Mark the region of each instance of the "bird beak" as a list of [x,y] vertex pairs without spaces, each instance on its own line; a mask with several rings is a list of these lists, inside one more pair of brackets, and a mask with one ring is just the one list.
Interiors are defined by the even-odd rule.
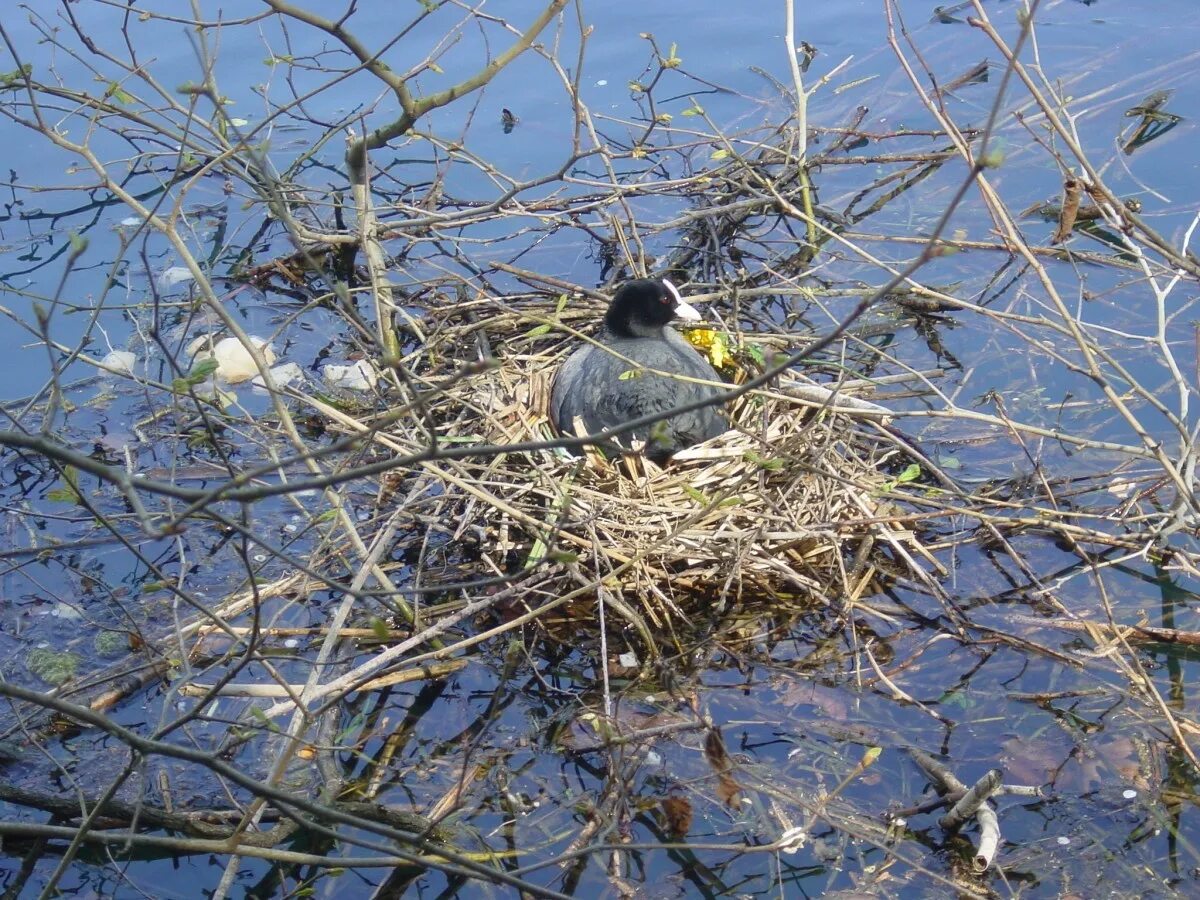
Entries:
[[703,321],[703,316],[696,308],[684,301],[678,289],[669,280],[664,278],[662,282],[675,301],[674,313],[677,318],[686,321]]

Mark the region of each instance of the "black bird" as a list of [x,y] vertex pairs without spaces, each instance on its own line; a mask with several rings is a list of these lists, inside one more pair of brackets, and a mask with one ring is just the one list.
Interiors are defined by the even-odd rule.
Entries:
[[[595,341],[575,351],[560,368],[552,388],[550,414],[561,434],[575,436],[577,418],[583,433],[593,434],[652,414],[665,413],[681,405],[721,395],[721,388],[673,376],[719,383],[720,378],[708,362],[668,324],[674,318],[695,321],[702,318],[669,281],[644,279],[626,282],[614,296]],[[679,450],[724,432],[728,426],[718,404],[674,415],[620,436],[621,441],[640,440],[646,442],[645,455],[661,464]]]

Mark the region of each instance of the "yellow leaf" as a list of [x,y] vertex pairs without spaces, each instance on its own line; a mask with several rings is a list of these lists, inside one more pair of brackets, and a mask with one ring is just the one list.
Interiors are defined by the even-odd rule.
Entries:
[[686,339],[696,348],[706,352],[712,345],[715,339],[715,333],[714,329],[701,327],[689,329],[685,332]]
[[728,359],[728,353],[726,345],[722,337],[713,341],[709,351],[710,360],[714,368],[721,369]]

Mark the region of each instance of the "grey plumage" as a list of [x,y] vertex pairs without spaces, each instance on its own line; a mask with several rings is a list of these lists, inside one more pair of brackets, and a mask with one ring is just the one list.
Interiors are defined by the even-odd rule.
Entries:
[[[676,302],[679,293],[659,280],[628,282],[615,297],[595,343],[582,346],[567,359],[554,380],[550,407],[551,417],[562,434],[575,435],[575,419],[580,419],[585,433],[594,433],[652,414],[665,413],[681,405],[718,396],[721,388],[685,380],[689,378],[718,383],[721,379],[704,358],[666,322],[685,307],[690,315],[699,315],[688,305]],[[722,433],[728,427],[718,404],[674,415],[655,425],[641,427],[619,437],[627,448],[633,439],[647,442],[645,454],[661,463],[678,450]]]

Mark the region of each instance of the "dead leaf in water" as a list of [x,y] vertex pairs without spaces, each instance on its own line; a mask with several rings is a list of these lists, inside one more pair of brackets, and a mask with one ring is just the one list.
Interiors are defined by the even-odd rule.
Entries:
[[665,830],[670,838],[677,841],[684,839],[689,833],[693,817],[693,810],[691,802],[687,798],[680,796],[669,796],[662,799],[661,806],[665,822]]
[[726,749],[722,736],[717,729],[713,727],[706,736],[704,748],[705,756],[717,775],[717,794],[720,800],[728,806],[732,807],[737,805],[737,800],[742,788],[732,776],[733,762]]

